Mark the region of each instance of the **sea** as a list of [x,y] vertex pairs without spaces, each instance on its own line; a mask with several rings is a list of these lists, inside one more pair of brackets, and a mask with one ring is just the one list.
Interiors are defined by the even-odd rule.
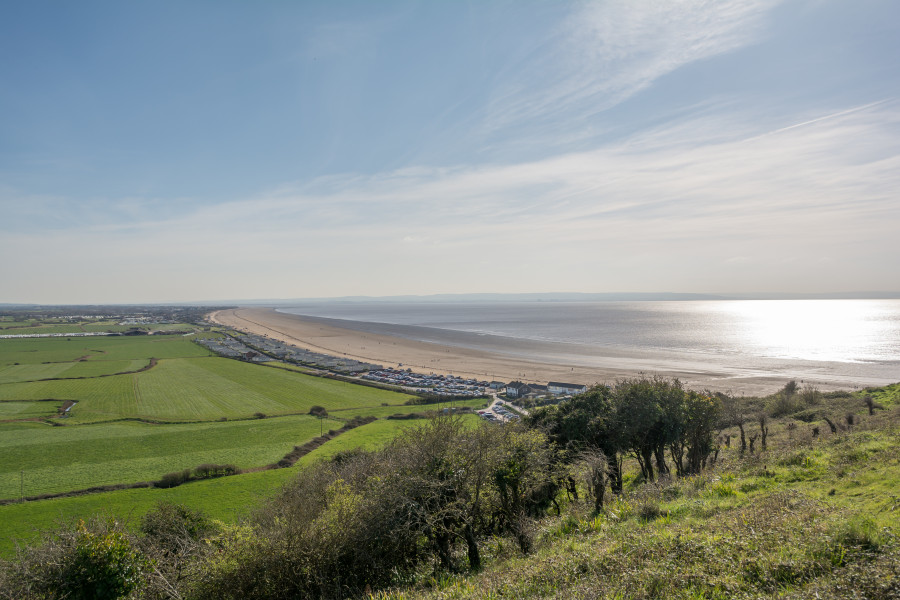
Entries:
[[392,301],[335,301],[299,303],[278,308],[280,312],[305,316],[344,328],[497,353],[548,363],[654,371],[710,372],[733,377],[778,377],[857,386],[883,385],[900,381],[900,300],[725,300],[564,302],[560,301],[478,302]]

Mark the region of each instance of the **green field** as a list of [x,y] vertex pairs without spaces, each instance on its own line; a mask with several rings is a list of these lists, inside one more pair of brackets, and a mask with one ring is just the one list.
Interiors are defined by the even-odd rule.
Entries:
[[151,488],[131,489],[0,506],[0,557],[9,557],[14,553],[17,543],[27,543],[39,537],[41,533],[51,531],[61,523],[100,514],[112,515],[135,526],[141,516],[153,508],[158,502],[169,501],[202,510],[213,518],[233,522],[259,504],[262,499],[273,494],[298,471],[294,468],[258,472],[194,482],[170,489]]
[[[276,462],[294,448],[356,416],[386,417],[393,414],[441,410],[444,405],[405,405],[410,395],[214,356],[187,336],[147,336],[71,338],[21,338],[0,340],[0,456],[0,499],[67,492],[102,485],[127,484],[158,479],[165,473],[189,469],[205,463],[233,464],[242,469],[253,469]],[[7,540],[0,554],[9,554],[14,538],[31,538],[35,529],[49,530],[59,518],[85,517],[103,510],[119,516],[140,515],[162,498],[184,503],[224,519],[233,519],[256,498],[273,492],[297,470],[293,467],[190,483],[172,489],[142,488],[0,506],[0,539]],[[303,459],[303,463],[356,447],[377,447],[417,420],[380,420],[338,436]],[[313,405],[325,406],[332,417],[321,421],[307,414]],[[76,402],[65,418],[56,417],[65,400]],[[457,406],[482,406],[481,400],[453,403]]]
[[156,335],[154,336],[116,336],[53,338],[24,338],[0,340],[0,369],[13,365],[45,365],[51,363],[74,363],[80,359],[90,362],[97,361],[129,360],[157,358],[183,358],[197,356],[211,356],[210,352],[204,348],[191,342],[192,338],[179,335]]
[[232,422],[153,426],[140,423],[124,422],[78,427],[52,427],[42,424],[0,425],[0,452],[5,460],[0,463],[0,499],[62,492],[95,486],[156,480],[166,473],[195,467],[203,463],[232,464],[244,469],[276,462],[295,446],[319,435],[321,429],[337,429],[343,425],[340,421],[326,419],[321,423],[312,415],[283,418]]
[[[35,539],[41,531],[51,530],[61,521],[83,518],[96,514],[110,514],[135,524],[142,515],[153,508],[158,501],[169,501],[179,503],[201,510],[215,518],[227,521],[234,521],[279,489],[284,483],[296,475],[299,468],[313,461],[330,457],[339,452],[361,447],[373,450],[389,442],[401,429],[421,423],[417,420],[395,421],[380,420],[346,432],[302,458],[295,467],[248,473],[227,477],[193,482],[171,489],[146,488],[130,489],[0,506],[0,556],[10,556],[14,550],[16,541],[27,541]],[[262,427],[265,433],[276,433],[282,426],[295,427],[297,416],[281,419],[268,419],[248,424]],[[312,435],[319,435],[319,423],[314,422]],[[17,486],[18,473],[10,473],[9,475]],[[331,420],[324,420],[324,427],[335,426]],[[284,422],[270,430],[266,428],[279,421]],[[179,426],[156,426],[171,430]],[[111,426],[106,424],[96,428],[103,429]]]
[[[0,353],[0,401],[71,400],[77,402],[66,422],[86,423],[126,418],[174,422],[248,418],[258,413],[269,415],[303,414],[314,404],[333,410],[402,405],[410,396],[379,389],[211,356],[208,351],[182,336],[94,338],[3,340]],[[159,359],[155,367],[142,372],[114,375],[147,367],[151,357]]]
[[0,402],[0,422],[8,420],[19,419],[31,419],[56,415],[62,403],[57,401],[27,402],[22,402],[10,401],[8,402]]
[[0,368],[0,384],[31,382],[45,379],[95,377],[134,371],[147,367],[150,363],[149,359],[132,359],[130,360],[91,360],[42,364],[7,365]]

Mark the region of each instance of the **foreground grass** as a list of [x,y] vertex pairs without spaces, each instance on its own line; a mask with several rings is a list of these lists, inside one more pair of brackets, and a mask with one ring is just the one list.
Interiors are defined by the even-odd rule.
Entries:
[[900,589],[900,411],[895,410],[867,419],[853,430],[813,439],[778,427],[767,452],[741,456],[737,448],[726,449],[717,464],[701,476],[651,485],[632,484],[628,492],[595,515],[582,503],[570,501],[559,516],[548,517],[539,525],[537,550],[531,556],[522,556],[510,541],[498,539],[488,545],[486,565],[482,573],[433,576],[424,573],[417,584],[372,595],[379,600],[535,598],[898,598]]

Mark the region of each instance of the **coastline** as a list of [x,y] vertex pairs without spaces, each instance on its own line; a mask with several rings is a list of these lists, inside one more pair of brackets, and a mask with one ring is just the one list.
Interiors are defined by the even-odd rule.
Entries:
[[[481,379],[546,384],[549,380],[581,384],[613,383],[618,379],[642,375],[655,375],[678,378],[690,389],[718,391],[734,394],[765,395],[773,393],[794,377],[785,374],[750,372],[738,375],[732,371],[688,368],[653,368],[628,366],[633,357],[611,353],[605,359],[609,366],[575,364],[563,360],[538,362],[510,353],[488,351],[352,329],[334,324],[334,320],[306,317],[280,312],[271,308],[239,308],[218,311],[209,315],[210,321],[242,331],[263,335],[316,352],[394,367],[401,365],[420,372],[459,375]],[[859,388],[864,383],[857,381],[815,381],[806,379],[823,390]]]

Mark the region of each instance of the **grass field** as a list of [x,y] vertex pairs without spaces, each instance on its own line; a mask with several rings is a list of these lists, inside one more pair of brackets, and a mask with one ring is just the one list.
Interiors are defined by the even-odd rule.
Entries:
[[[395,414],[441,410],[445,405],[405,405],[410,395],[213,356],[186,336],[153,336],[70,338],[27,338],[0,340],[0,422],[0,494],[1,499],[29,496],[159,479],[164,474],[208,463],[233,464],[243,469],[275,463],[293,448],[357,416],[385,417]],[[142,488],[0,506],[0,554],[12,551],[12,538],[29,538],[35,529],[50,530],[59,518],[85,517],[103,511],[122,517],[140,516],[162,498],[183,503],[230,521],[257,498],[274,492],[297,468],[258,472],[187,484],[171,489]],[[401,429],[417,424],[416,420],[380,420],[340,435],[301,460],[302,464],[356,447],[374,448],[387,442]],[[65,400],[76,401],[67,418],[52,421],[60,427],[28,419],[53,418]],[[306,414],[313,405],[325,406],[332,417],[321,421]],[[452,403],[456,407],[484,405],[479,400]],[[269,418],[253,418],[260,412]]]
[[43,532],[51,531],[62,522],[104,514],[135,525],[143,514],[152,509],[158,502],[169,501],[202,510],[213,518],[233,522],[276,491],[298,471],[294,468],[258,472],[194,482],[170,489],[150,488],[120,490],[82,496],[45,500],[0,506],[0,557],[9,557],[14,553],[17,542],[32,542]]
[[182,358],[212,355],[208,350],[191,342],[192,338],[179,335],[155,336],[111,336],[74,338],[25,338],[0,340],[0,369],[10,365],[38,365],[52,363],[73,363],[81,358],[90,361],[131,360],[157,358]]
[[9,365],[0,368],[0,384],[30,382],[53,378],[75,378],[103,376],[139,370],[149,365],[149,359],[132,359],[130,360],[92,360],[43,364]]
[[165,473],[195,467],[203,463],[233,464],[242,469],[275,463],[295,446],[318,436],[322,427],[326,430],[343,426],[340,421],[326,419],[321,422],[311,415],[280,418],[232,422],[158,426],[127,422],[75,427],[52,427],[42,424],[0,425],[0,452],[5,460],[0,463],[0,499],[19,497],[22,492],[27,496],[83,489],[91,486],[157,480]]
[[[43,531],[51,530],[61,521],[87,517],[96,514],[108,514],[134,523],[158,502],[165,500],[186,505],[205,512],[214,518],[234,522],[263,499],[272,495],[303,466],[313,461],[327,458],[339,452],[359,447],[374,449],[382,446],[392,439],[400,429],[416,425],[419,421],[391,421],[379,420],[344,433],[304,457],[292,468],[270,470],[190,483],[171,489],[148,488],[120,490],[82,496],[53,499],[0,506],[0,557],[11,555],[15,548],[15,542],[33,540]],[[249,423],[263,428],[263,432],[269,433],[268,426],[282,420],[275,432],[283,425],[292,427],[297,418],[289,417],[282,419],[268,419]],[[314,421],[312,437],[319,434],[319,423]],[[16,486],[18,473],[0,475],[11,478]],[[326,419],[323,423],[325,428],[340,426]],[[166,429],[177,429],[178,426],[157,426]],[[107,424],[98,427],[102,430],[111,426]]]
[[342,418],[351,418],[355,416],[375,416],[381,419],[397,414],[422,413],[428,414],[442,411],[453,407],[457,408],[468,407],[474,410],[482,408],[489,402],[484,399],[469,399],[425,405],[417,405],[362,407],[354,407],[329,411],[335,416]]
[[[246,418],[258,413],[277,415],[306,413],[312,405],[325,406],[328,410],[403,404],[410,396],[388,391],[210,356],[208,351],[182,337],[154,337],[78,339],[68,342],[62,339],[3,340],[0,350],[0,401],[71,400],[79,402],[71,411],[69,423],[84,423],[129,418],[175,422]],[[151,357],[159,358],[157,366],[143,372],[90,379],[74,379],[134,370],[147,366]]]
[[[28,402],[0,402],[0,421],[12,419],[30,419],[42,417],[49,417],[57,414],[61,402],[56,401]],[[2,425],[0,425],[0,431],[2,431]]]

